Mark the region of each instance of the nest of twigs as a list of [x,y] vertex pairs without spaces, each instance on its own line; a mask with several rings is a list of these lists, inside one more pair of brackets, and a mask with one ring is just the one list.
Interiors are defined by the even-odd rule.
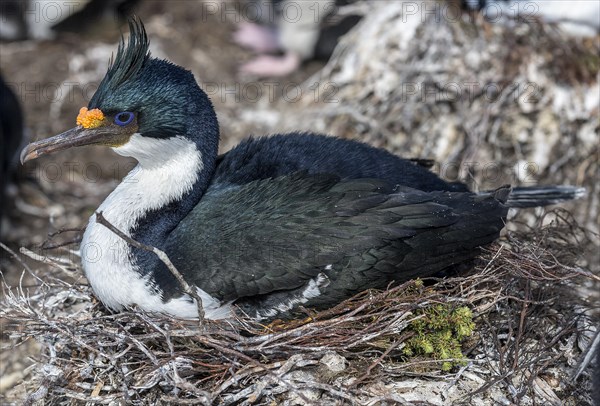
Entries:
[[[0,312],[4,337],[12,344],[3,348],[2,361],[10,360],[11,347],[39,343],[42,351],[19,377],[27,404],[75,404],[80,402],[150,404],[368,404],[472,405],[511,404],[533,405],[589,404],[589,357],[593,333],[593,306],[579,289],[598,287],[598,278],[579,266],[597,266],[597,253],[584,247],[598,247],[599,238],[582,231],[565,212],[556,212],[551,223],[537,219],[526,234],[509,233],[500,243],[487,247],[468,273],[406,283],[383,291],[368,291],[322,313],[307,310],[305,319],[261,325],[249,320],[198,324],[137,312],[110,314],[98,303],[82,278],[77,254],[50,240],[37,254],[26,250],[14,254],[13,263],[28,257],[20,266],[33,286],[5,286]],[[580,222],[597,230],[599,201],[598,164],[598,44],[569,39],[539,23],[516,21],[509,25],[491,24],[476,14],[450,19],[420,12],[404,16],[401,2],[369,2],[369,14],[343,41],[324,70],[303,84],[301,100],[284,100],[275,108],[254,103],[224,112],[223,132],[235,136],[304,129],[367,141],[409,157],[434,158],[434,170],[446,179],[466,181],[476,189],[494,188],[502,184],[557,183],[587,186],[590,197],[573,206]],[[475,329],[461,342],[461,359],[442,358],[407,350],[416,335],[415,322],[437,305],[471,310]],[[42,200],[43,218],[59,218],[59,228],[68,213],[74,213],[65,224],[79,226],[111,184],[46,184],[44,193],[60,195],[53,206]],[[157,19],[154,42],[166,30]],[[432,11],[442,1],[420,6]],[[62,192],[81,188],[74,196]]]
[[[429,405],[510,402],[525,404],[584,404],[590,380],[580,361],[590,346],[592,331],[586,304],[573,289],[579,284],[590,283],[599,278],[576,266],[579,242],[587,236],[559,211],[560,220],[522,235],[510,234],[504,241],[486,248],[472,270],[464,275],[410,282],[381,291],[366,291],[332,309],[317,313],[307,310],[307,318],[264,325],[248,320],[194,323],[133,311],[110,315],[94,298],[88,285],[64,281],[64,274],[77,267],[65,256],[45,257],[63,276],[44,277],[36,288],[7,287],[0,315],[10,321],[6,327],[15,346],[34,339],[42,345],[42,352],[32,368],[31,379],[23,384],[28,392],[27,405],[43,399],[46,404],[71,404],[76,400],[111,404],[119,400],[141,405],[162,402],[213,404],[418,404]],[[470,308],[474,323],[473,334],[462,342],[463,360],[434,359],[426,354],[406,354],[407,343],[417,334],[413,325],[427,310],[439,305]],[[455,361],[453,368],[443,372],[442,362]]]

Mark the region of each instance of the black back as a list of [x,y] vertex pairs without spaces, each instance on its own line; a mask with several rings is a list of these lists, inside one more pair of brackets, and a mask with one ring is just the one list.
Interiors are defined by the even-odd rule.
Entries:
[[[309,307],[329,307],[367,288],[384,288],[392,281],[403,281],[419,276],[424,277],[477,256],[479,246],[490,243],[498,237],[508,209],[495,195],[481,196],[471,193],[442,191],[426,192],[401,186],[393,188],[385,181],[374,179],[340,179],[336,176],[314,175],[301,172],[237,185],[213,183],[199,203],[171,234],[166,242],[165,250],[175,265],[193,285],[222,300],[235,300],[250,316],[259,316],[278,305],[271,295],[277,292],[276,300],[285,303],[321,273],[325,274],[330,283],[319,296],[305,303]],[[162,272],[159,286],[168,286],[167,292],[177,291],[177,280]]]
[[403,159],[384,150],[356,141],[305,133],[293,133],[289,134],[279,134],[271,137],[249,138],[243,141],[232,150],[219,157],[211,184],[243,184],[254,180],[272,178],[304,170],[309,174],[324,174],[335,175],[344,180],[349,179],[372,178],[382,180],[393,186],[400,185],[424,191],[468,191],[467,186],[461,183],[448,183],[427,169],[409,160]]
[[[209,187],[200,201],[170,235],[165,244],[165,250],[178,269],[196,286],[220,300],[234,300],[247,313],[257,317],[298,295],[311,280],[324,271],[330,282],[323,294],[304,304],[313,307],[328,307],[367,288],[383,288],[392,281],[402,281],[418,276],[427,276],[474,257],[480,245],[488,244],[498,237],[508,209],[499,195],[479,196],[469,192],[465,185],[447,183],[423,167],[385,151],[359,142],[319,135],[295,133],[248,139],[217,159],[217,166]],[[165,271],[153,273],[168,294],[180,294],[177,281]]]

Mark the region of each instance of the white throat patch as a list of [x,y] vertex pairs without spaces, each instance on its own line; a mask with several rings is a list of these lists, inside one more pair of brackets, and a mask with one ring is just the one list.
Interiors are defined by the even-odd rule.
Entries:
[[[139,163],[123,180],[121,184],[108,196],[98,209],[110,223],[129,236],[138,220],[148,211],[160,208],[181,197],[192,189],[203,169],[202,157],[195,144],[182,136],[168,139],[154,139],[136,134],[132,135],[128,143],[113,150],[121,155],[134,157]],[[97,223],[95,213],[90,219],[81,244],[82,263],[86,276],[98,298],[110,309],[121,310],[125,307],[135,305],[146,311],[167,313],[180,317],[192,318],[197,316],[196,304],[189,298],[178,298],[163,304],[161,297],[152,290],[148,280],[133,268],[130,249],[127,243],[105,227]],[[211,300],[208,294],[201,291],[207,318],[223,318],[228,314],[216,299]]]

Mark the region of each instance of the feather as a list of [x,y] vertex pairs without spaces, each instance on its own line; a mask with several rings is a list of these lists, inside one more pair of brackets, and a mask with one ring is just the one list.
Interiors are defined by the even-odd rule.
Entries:
[[141,72],[144,66],[150,57],[149,46],[149,41],[144,27],[140,19],[135,17],[128,20],[130,33],[127,45],[126,47],[124,37],[122,36],[119,43],[116,57],[111,57],[106,75],[101,82],[96,92],[90,101],[89,108],[95,108],[102,104],[102,100],[111,94],[117,91],[118,88]]

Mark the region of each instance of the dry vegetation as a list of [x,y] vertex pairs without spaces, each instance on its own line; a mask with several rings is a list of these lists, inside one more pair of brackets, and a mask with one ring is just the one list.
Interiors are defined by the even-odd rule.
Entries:
[[[546,26],[523,22],[509,28],[471,16],[457,21],[427,19],[403,21],[401,3],[380,1],[359,27],[347,36],[325,68],[307,79],[316,68],[313,64],[289,80],[303,90],[303,97],[293,103],[277,91],[274,100],[265,92],[260,100],[212,95],[222,126],[222,148],[228,149],[246,135],[310,129],[344,137],[362,139],[408,157],[431,158],[439,163],[433,168],[449,179],[459,178],[482,190],[508,183],[576,184],[588,187],[588,198],[565,206],[570,211],[526,212],[513,219],[512,230],[497,244],[488,248],[468,272],[440,279],[406,283],[383,292],[366,292],[331,310],[315,314],[307,309],[306,319],[263,326],[247,320],[202,325],[135,312],[110,314],[95,300],[81,273],[75,245],[78,231],[54,232],[84,226],[90,214],[132,163],[94,148],[49,158],[30,168],[13,194],[15,203],[3,239],[4,296],[0,309],[4,342],[0,365],[2,401],[53,404],[130,402],[136,404],[174,403],[253,404],[408,404],[435,405],[460,404],[589,405],[589,367],[587,359],[597,322],[599,186],[598,179],[598,38],[586,42],[568,39]],[[228,44],[233,24],[213,16],[207,19],[186,1],[162,2],[146,1],[138,12],[150,35],[154,54],[191,68],[202,84],[215,83],[224,88],[264,83],[235,77],[235,66],[249,55]],[[17,82],[30,84],[33,77],[43,86],[54,83],[98,83],[116,39],[66,38],[52,43],[0,44],[2,71]],[[450,360],[453,369],[443,372],[444,360],[406,350],[417,334],[415,323],[441,304],[451,310],[466,307],[473,313],[474,332],[460,343],[464,359]],[[68,97],[23,101],[32,133],[51,135],[70,127],[79,107],[86,102],[80,91]],[[74,161],[80,164],[69,177],[52,180],[36,171]],[[84,170],[92,164],[100,166],[102,175],[92,183]],[[431,86],[433,93],[424,98],[422,86]],[[479,83],[471,93],[464,90],[471,81]],[[494,176],[482,169],[492,163]]]
[[[94,298],[87,284],[65,282],[65,272],[80,274],[77,263],[62,254],[48,261],[54,270],[44,276],[38,288],[5,287],[5,300],[0,315],[10,321],[7,326],[13,345],[22,345],[33,339],[43,346],[26,386],[29,404],[44,398],[50,404],[66,404],[73,400],[88,400],[107,404],[120,398],[134,403],[153,404],[158,401],[199,402],[206,404],[292,404],[316,402],[323,404],[381,404],[399,402],[436,405],[453,403],[480,404],[508,401],[521,404],[578,404],[587,400],[588,375],[578,373],[582,353],[591,346],[592,327],[583,302],[574,288],[577,284],[596,282],[599,278],[575,265],[577,245],[589,237],[568,218],[529,231],[526,236],[511,233],[505,241],[487,248],[470,273],[438,280],[414,281],[382,291],[367,291],[329,310],[318,313],[308,311],[305,319],[261,325],[242,319],[230,322],[207,322],[199,327],[196,323],[163,318],[139,312],[108,314]],[[464,360],[436,359],[430,355],[407,355],[406,346],[418,333],[413,324],[441,305],[454,309],[466,307],[473,312],[474,332],[462,342]],[[443,361],[456,365],[451,371],[443,372]],[[27,267],[27,272],[36,273],[35,268]]]

